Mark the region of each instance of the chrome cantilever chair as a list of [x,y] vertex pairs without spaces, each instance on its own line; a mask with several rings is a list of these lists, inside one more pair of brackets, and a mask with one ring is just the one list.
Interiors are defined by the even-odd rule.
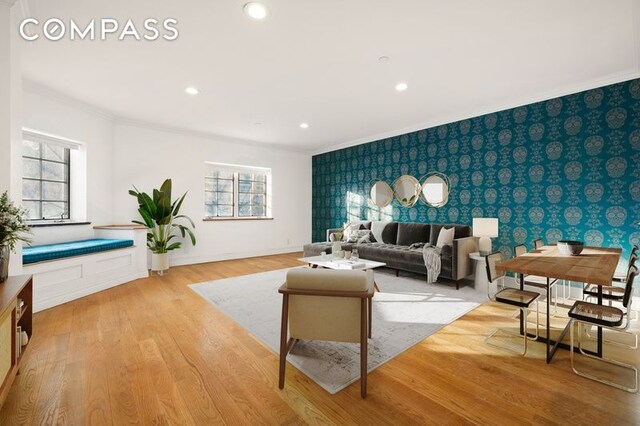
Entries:
[[[603,301],[608,301],[611,307],[613,302],[622,303],[624,299],[626,290],[626,282],[638,259],[637,251],[637,247],[634,247],[631,254],[625,276],[617,282],[625,283],[625,287],[613,286],[603,286],[602,297]],[[598,297],[598,292],[597,285],[589,284],[585,286],[584,296],[587,301]],[[624,347],[629,347],[629,345],[612,340],[604,339],[605,342]],[[638,346],[638,337],[635,333],[631,333],[634,341],[634,343],[630,348],[635,350]],[[632,320],[631,315],[632,311],[625,308],[623,312],[628,321]],[[587,337],[593,338],[588,329],[586,332]]]
[[[554,303],[554,317],[557,313],[558,290],[556,284],[558,280],[554,278],[549,278],[540,276],[528,275],[524,275],[524,285],[541,289],[547,290],[547,298],[549,294],[549,290],[553,289],[554,293],[553,297]],[[514,247],[514,256],[517,257],[527,253],[526,247],[523,243]],[[542,240],[539,239],[535,242],[541,242],[537,244],[542,244],[538,248],[543,246]]]
[[[632,249],[627,267],[623,276],[619,277],[614,276],[611,286],[602,286],[603,300],[611,302],[620,302],[624,298],[626,278],[628,275],[629,271],[635,264],[639,256],[639,250],[638,246],[634,246]],[[583,291],[583,297],[586,299],[593,298],[598,296],[598,286],[591,284],[585,284]],[[623,284],[621,286],[615,284]]]
[[371,336],[372,298],[374,294],[374,286],[373,271],[316,269],[299,268],[290,270],[287,274],[286,281],[278,290],[283,296],[281,327],[279,381],[279,388],[284,389],[285,379],[286,356],[298,340],[318,340],[360,343],[361,397],[365,399],[367,391],[367,338]]
[[[611,359],[598,357],[585,353],[581,346],[581,324],[592,326],[599,326],[614,331],[626,333],[630,322],[627,314],[627,322],[623,325],[625,316],[622,310],[615,307],[595,304],[583,301],[576,301],[568,314],[570,318],[570,357],[572,370],[578,375],[630,392],[634,393],[638,391],[638,371],[635,366]],[[591,374],[579,371],[575,368],[574,361],[574,324],[578,323],[578,348],[580,352],[584,356],[622,367],[634,372],[634,386],[630,388],[608,380],[600,378]],[[626,280],[624,297],[622,303],[628,313],[631,307],[632,299],[633,283],[638,274],[638,270],[634,265],[630,270]]]
[[[486,264],[488,281],[487,288],[487,295],[490,300],[516,307],[521,311],[524,319],[524,332],[523,336],[524,340],[524,349],[520,355],[525,355],[527,351],[527,344],[528,340],[537,340],[539,333],[539,309],[538,302],[539,294],[535,292],[504,287],[505,272],[497,270],[496,266],[504,260],[502,252],[494,252],[486,257]],[[527,321],[529,309],[534,302],[536,303],[536,331],[535,338],[528,337],[527,328]],[[495,295],[491,297],[490,284],[502,280],[502,290],[497,291]],[[505,349],[503,346],[492,343],[490,339],[501,330],[497,329],[484,339],[488,344]]]

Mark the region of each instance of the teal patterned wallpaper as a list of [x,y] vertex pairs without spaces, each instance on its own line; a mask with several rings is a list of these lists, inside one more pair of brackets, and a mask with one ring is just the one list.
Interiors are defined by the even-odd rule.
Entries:
[[[426,222],[471,224],[473,217],[499,217],[499,237],[493,240],[494,247],[511,256],[514,244],[525,243],[531,249],[533,240],[540,237],[549,242],[565,239],[579,239],[590,245],[623,247],[627,257],[629,243],[640,243],[640,84],[639,79],[435,127],[314,156],[313,161],[313,241],[323,241],[327,228],[340,226],[350,219],[363,218]],[[391,185],[398,176],[408,174],[420,178],[431,171],[439,171],[449,176],[452,186],[448,204],[442,208],[431,208],[419,201],[413,208],[403,208],[396,202],[381,211],[368,205],[368,186],[373,179],[382,179]]]

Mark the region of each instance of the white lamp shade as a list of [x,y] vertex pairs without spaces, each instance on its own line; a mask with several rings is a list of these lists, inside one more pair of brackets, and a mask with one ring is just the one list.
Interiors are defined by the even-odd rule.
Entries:
[[498,237],[498,218],[473,218],[473,237]]

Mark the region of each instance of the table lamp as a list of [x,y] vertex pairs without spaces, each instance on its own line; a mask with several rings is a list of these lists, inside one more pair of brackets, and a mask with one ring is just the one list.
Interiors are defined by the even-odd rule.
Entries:
[[479,237],[479,252],[481,256],[486,256],[491,253],[492,247],[491,238],[498,236],[498,218],[473,218],[473,237]]

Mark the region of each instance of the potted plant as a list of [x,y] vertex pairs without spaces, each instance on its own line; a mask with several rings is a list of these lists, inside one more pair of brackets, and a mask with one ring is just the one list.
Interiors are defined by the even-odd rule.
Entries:
[[14,205],[9,198],[6,190],[0,197],[0,282],[4,282],[8,276],[8,270],[10,253],[14,250],[17,242],[21,241],[29,243],[30,239],[26,236],[31,232],[30,228],[26,223],[26,210],[20,208]]
[[171,201],[172,179],[166,179],[159,189],[153,189],[152,196],[140,191],[134,186],[134,190],[129,190],[129,194],[137,198],[139,206],[138,211],[143,221],[136,220],[132,222],[148,227],[147,238],[147,245],[152,253],[152,271],[157,271],[161,276],[165,270],[169,269],[168,252],[180,248],[182,243],[178,241],[171,241],[180,233],[183,238],[188,234],[192,244],[196,245],[196,238],[191,228],[195,228],[195,224],[188,216],[178,214],[187,193],[185,192],[180,198]]

